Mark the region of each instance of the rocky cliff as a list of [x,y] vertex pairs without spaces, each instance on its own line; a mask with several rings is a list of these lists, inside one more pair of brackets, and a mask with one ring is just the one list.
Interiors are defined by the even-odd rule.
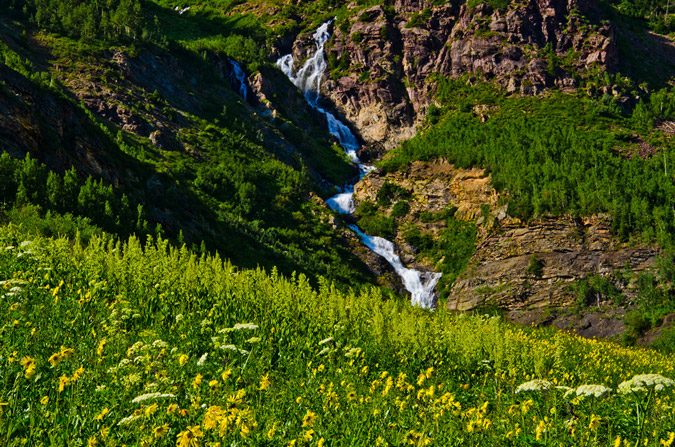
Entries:
[[[522,322],[551,323],[564,327],[577,324],[590,335],[599,334],[612,335],[622,330],[598,318],[589,323],[565,316],[553,318],[549,309],[571,308],[580,298],[577,283],[594,277],[606,282],[628,302],[635,294],[633,281],[635,274],[653,268],[658,249],[652,246],[621,243],[611,231],[611,219],[604,215],[584,218],[560,217],[541,218],[530,222],[523,222],[508,215],[508,207],[500,204],[499,196],[492,186],[490,175],[479,169],[463,170],[441,159],[434,162],[415,162],[402,171],[384,174],[376,171],[356,184],[354,197],[357,203],[376,202],[380,191],[387,184],[392,184],[408,192],[407,199],[411,211],[400,219],[395,240],[401,257],[405,262],[418,268],[439,270],[432,260],[420,258],[413,247],[408,244],[403,236],[404,230],[411,225],[435,239],[447,224],[442,220],[426,221],[420,217],[422,212],[441,212],[452,206],[455,218],[476,224],[478,237],[474,253],[467,266],[454,283],[448,293],[447,307],[452,310],[463,311],[489,307],[496,307],[506,310],[511,318]],[[580,305],[603,304],[607,296],[591,296],[593,302]],[[386,215],[391,214],[392,204],[380,211]]]
[[[488,1],[471,7],[471,2],[438,4],[430,1],[397,0],[392,7],[376,6],[363,10],[354,7],[353,17],[333,23],[333,36],[328,48],[330,76],[324,83],[324,93],[330,100],[334,108],[354,126],[365,144],[363,158],[374,157],[396,146],[413,135],[431,102],[435,86],[433,75],[458,77],[465,74],[479,75],[497,82],[509,91],[535,95],[550,87],[575,88],[577,75],[592,67],[611,72],[619,62],[614,28],[601,22],[596,2],[576,0],[531,0],[510,5],[506,8],[495,8]],[[297,60],[302,60],[314,48],[310,33],[295,40],[292,50]]]
[[[564,218],[544,219],[524,225],[503,224],[493,233],[480,242],[466,270],[454,284],[447,305],[451,310],[467,310],[479,307],[495,306],[510,310],[521,310],[547,306],[562,307],[571,305],[578,296],[570,287],[573,282],[595,275],[609,278],[618,273],[633,273],[643,271],[654,266],[654,260],[658,252],[654,247],[622,245],[611,233],[607,218],[594,216],[583,219]],[[614,286],[624,294],[631,295],[630,284],[613,278]]]

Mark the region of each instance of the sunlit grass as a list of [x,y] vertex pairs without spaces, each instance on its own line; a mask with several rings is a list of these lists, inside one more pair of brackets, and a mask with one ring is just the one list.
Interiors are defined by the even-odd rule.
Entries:
[[[169,248],[164,240],[142,247],[134,238],[124,245],[94,237],[88,247],[65,240],[29,239],[14,227],[0,228],[0,314],[4,323],[0,330],[0,432],[4,445],[287,445],[611,445],[619,438],[618,445],[668,445],[675,422],[671,387],[626,394],[616,392],[621,383],[642,372],[675,377],[673,357],[551,331],[517,327],[488,316],[454,316],[442,310],[429,312],[381,297],[377,291],[341,294],[326,282],[315,291],[303,277],[289,279],[255,270],[240,271],[216,257],[198,256],[184,249]],[[595,396],[585,388],[580,385],[602,385],[610,390]],[[535,378],[543,381],[517,390],[518,386]]]

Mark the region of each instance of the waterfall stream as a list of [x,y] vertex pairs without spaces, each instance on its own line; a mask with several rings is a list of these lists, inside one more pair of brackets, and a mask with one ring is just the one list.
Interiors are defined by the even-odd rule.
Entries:
[[245,74],[238,62],[233,59],[229,59],[232,66],[233,70],[232,74],[234,79],[232,80],[235,85],[238,81],[239,87],[239,93],[245,101],[247,98],[247,88],[245,80],[246,78]]
[[[317,49],[294,75],[293,70],[294,60],[291,54],[283,56],[277,60],[276,64],[281,70],[303,93],[310,106],[326,116],[329,132],[337,138],[350,160],[358,164],[361,179],[375,168],[361,163],[357,155],[359,144],[355,136],[345,124],[341,122],[332,114],[319,105],[322,78],[327,67],[327,63],[324,56],[324,43],[331,37],[328,30],[331,20],[318,27],[313,36]],[[406,268],[396,254],[393,242],[387,240],[380,237],[370,236],[364,233],[355,224],[349,227],[358,234],[364,244],[374,252],[385,258],[401,278],[405,287],[411,295],[411,304],[426,308],[432,308],[434,304],[434,289],[442,273],[420,271]],[[353,200],[354,184],[347,183],[340,193],[328,199],[327,204],[334,210],[343,214],[351,214],[356,210]]]

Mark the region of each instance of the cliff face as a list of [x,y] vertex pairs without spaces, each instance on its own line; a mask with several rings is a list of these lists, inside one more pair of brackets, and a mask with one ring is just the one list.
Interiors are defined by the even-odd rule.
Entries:
[[[657,252],[656,248],[643,246],[628,246],[620,243],[611,234],[608,220],[600,217],[582,219],[567,218],[545,219],[525,225],[504,224],[496,232],[480,242],[466,270],[454,284],[447,306],[453,310],[469,310],[474,308],[493,305],[510,310],[521,310],[547,306],[560,307],[569,305],[577,298],[569,286],[574,282],[595,275],[608,278],[619,272],[640,272],[653,266]],[[630,297],[630,285],[617,280],[613,286]]]
[[3,150],[18,158],[23,158],[27,153],[57,170],[65,170],[73,166],[82,173],[101,177],[110,183],[119,185],[120,179],[119,169],[108,152],[108,148],[103,138],[93,129],[84,112],[65,99],[43,88],[39,88],[24,76],[0,63],[0,78],[3,82],[0,88],[0,138]]
[[[327,50],[331,73],[325,84],[324,94],[330,98],[337,112],[343,115],[356,129],[366,145],[364,157],[379,155],[414,135],[417,125],[424,117],[434,90],[433,74],[456,77],[466,74],[480,74],[486,78],[495,80],[509,91],[535,95],[551,86],[576,87],[571,72],[582,72],[592,66],[611,71],[618,63],[616,39],[611,25],[601,24],[595,2],[576,0],[529,0],[499,11],[485,2],[473,7],[454,4],[435,5],[428,1],[398,0],[393,7],[375,6],[357,13],[347,21],[334,24],[333,35]],[[292,51],[301,60],[314,45],[309,34],[297,39]]]
[[[543,309],[566,308],[578,300],[577,282],[596,276],[610,282],[615,290],[630,300],[635,295],[629,277],[653,267],[658,251],[655,247],[623,244],[611,232],[611,221],[606,215],[575,219],[570,217],[544,218],[527,224],[508,215],[508,207],[499,205],[499,196],[492,186],[490,176],[480,169],[463,170],[440,159],[435,162],[414,162],[404,171],[385,174],[374,172],[356,184],[354,197],[357,203],[368,201],[376,202],[378,193],[385,184],[392,184],[409,192],[410,212],[399,221],[399,230],[413,224],[422,233],[434,236],[445,227],[444,221],[426,222],[419,218],[419,211],[439,212],[451,206],[456,209],[454,216],[458,219],[476,223],[478,238],[474,254],[450,290],[447,307],[452,310],[463,311],[487,307],[498,307],[507,311],[510,317],[518,321],[544,323],[551,316],[542,314]],[[400,230],[395,239],[402,261],[419,268],[438,270],[437,266],[417,256],[413,247],[407,245]],[[589,324],[589,335],[601,334],[603,322],[594,321]],[[560,317],[551,323],[561,326],[579,323],[574,318]],[[620,332],[621,328],[610,326],[606,335]],[[392,205],[380,211],[388,215]]]

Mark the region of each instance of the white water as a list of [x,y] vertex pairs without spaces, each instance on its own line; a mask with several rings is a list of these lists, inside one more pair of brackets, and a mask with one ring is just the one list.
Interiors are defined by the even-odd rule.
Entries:
[[245,101],[247,98],[247,87],[245,81],[245,74],[238,62],[233,59],[229,59],[233,68],[233,73],[235,80],[239,82],[239,92]]
[[[283,56],[277,60],[276,64],[281,70],[303,93],[309,105],[326,116],[329,132],[337,137],[351,161],[358,163],[361,178],[375,168],[361,163],[356,153],[359,148],[357,139],[347,126],[341,122],[332,114],[321,107],[318,103],[320,96],[322,78],[327,65],[324,55],[324,44],[330,37],[328,30],[330,21],[323,24],[313,35],[316,46],[316,50],[299,70],[293,75],[294,60],[291,54]],[[396,254],[393,243],[383,238],[366,235],[355,225],[349,227],[359,235],[363,243],[373,251],[386,259],[402,279],[405,287],[411,295],[411,304],[431,309],[434,305],[434,289],[441,276],[440,273],[420,271],[406,268]],[[355,210],[353,199],[354,185],[347,183],[340,193],[328,199],[327,204],[335,211],[345,214],[352,214]]]
[[355,225],[350,225],[350,228],[356,232],[361,238],[365,245],[369,247],[372,251],[385,258],[392,266],[396,272],[402,278],[404,286],[411,294],[411,304],[426,308],[432,308],[434,305],[434,297],[433,290],[442,274],[433,272],[423,272],[413,269],[409,269],[404,266],[395,252],[394,244],[392,242],[380,237],[366,235]]

